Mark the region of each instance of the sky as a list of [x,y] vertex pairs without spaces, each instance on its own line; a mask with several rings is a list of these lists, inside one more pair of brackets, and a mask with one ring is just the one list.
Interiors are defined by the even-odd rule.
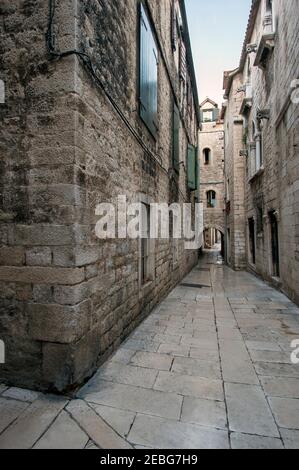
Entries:
[[251,0],[185,0],[188,18],[192,47],[200,101],[201,102],[208,96],[220,105],[222,105],[224,93],[222,89],[223,81],[223,72],[226,70],[232,70],[238,67],[245,36],[251,4]]

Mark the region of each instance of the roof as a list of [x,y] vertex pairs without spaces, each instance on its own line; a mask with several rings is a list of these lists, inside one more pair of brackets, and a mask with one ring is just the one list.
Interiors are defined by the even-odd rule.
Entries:
[[218,104],[208,97],[200,104],[200,107],[203,107],[206,103],[210,103],[213,106],[218,108]]
[[184,25],[184,36],[185,44],[187,52],[187,58],[191,80],[195,105],[196,114],[199,125],[201,121],[200,116],[200,108],[198,94],[198,90],[196,77],[193,58],[192,51],[190,36],[187,17],[186,9],[185,4],[185,0],[180,0],[180,3],[182,18]]
[[259,9],[261,1],[262,0],[252,0],[252,3],[247,26],[245,38],[242,51],[239,67],[240,71],[243,70],[246,61],[247,53],[247,46],[249,43],[254,29],[255,23]]
[[225,91],[224,99],[228,99],[232,83],[235,76],[239,73],[240,69],[238,68],[234,69],[236,70],[229,71],[225,71],[224,74],[223,87]]

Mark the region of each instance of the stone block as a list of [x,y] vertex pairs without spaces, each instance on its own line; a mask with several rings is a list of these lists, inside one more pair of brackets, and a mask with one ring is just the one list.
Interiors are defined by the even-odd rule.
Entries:
[[37,247],[26,251],[26,262],[27,266],[50,266],[52,261],[52,256],[51,249],[47,247]]

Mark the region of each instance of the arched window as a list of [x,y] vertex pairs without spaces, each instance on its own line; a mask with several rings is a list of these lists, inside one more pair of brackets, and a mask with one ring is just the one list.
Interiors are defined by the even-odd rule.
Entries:
[[211,190],[207,192],[207,207],[210,208],[215,208],[216,206],[216,192]]
[[205,165],[209,165],[211,162],[211,150],[209,148],[205,148],[207,149],[204,149],[203,153],[204,159],[204,163]]

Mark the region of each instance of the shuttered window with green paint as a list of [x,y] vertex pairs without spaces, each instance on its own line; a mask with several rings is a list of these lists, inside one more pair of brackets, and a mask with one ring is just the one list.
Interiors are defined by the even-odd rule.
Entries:
[[188,188],[193,191],[197,190],[198,188],[198,168],[199,170],[198,161],[198,155],[197,148],[192,145],[188,144],[188,154],[187,158],[188,160],[187,164],[188,180]]
[[143,5],[141,3],[140,10],[140,89],[140,116],[154,137],[157,137],[158,127],[158,121],[157,117],[158,111],[158,95],[157,91],[158,79],[158,53],[156,44],[149,20]]
[[173,103],[173,167],[178,174],[180,170],[180,115],[179,110],[175,103]]

